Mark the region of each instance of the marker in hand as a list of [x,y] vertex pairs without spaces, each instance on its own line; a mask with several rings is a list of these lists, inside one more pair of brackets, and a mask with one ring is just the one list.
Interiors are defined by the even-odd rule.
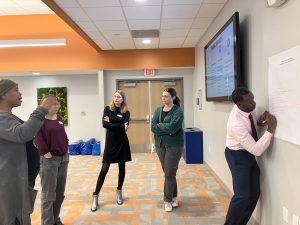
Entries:
[[270,114],[268,111],[265,111],[261,116],[258,122],[259,125],[265,125],[267,122],[268,118]]

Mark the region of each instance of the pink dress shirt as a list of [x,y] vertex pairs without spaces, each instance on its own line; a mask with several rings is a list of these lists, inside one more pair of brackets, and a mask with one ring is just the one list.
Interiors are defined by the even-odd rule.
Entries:
[[[232,110],[228,120],[227,127],[226,146],[231,150],[246,150],[255,156],[259,156],[267,149],[270,144],[272,136],[271,132],[265,131],[262,137],[256,142],[253,138],[251,134],[251,126],[249,117],[248,117],[250,113],[244,112],[235,105]],[[254,121],[257,121],[255,110],[251,112]],[[257,124],[255,124],[256,128],[257,130]]]

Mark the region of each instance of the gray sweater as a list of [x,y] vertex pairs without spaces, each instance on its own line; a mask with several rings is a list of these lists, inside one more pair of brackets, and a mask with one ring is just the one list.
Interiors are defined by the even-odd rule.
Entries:
[[14,224],[15,219],[18,218],[22,225],[30,224],[30,220],[27,219],[28,214],[32,213],[32,205],[34,201],[34,195],[33,190],[28,187],[28,170],[26,150],[26,142],[32,139],[43,123],[43,119],[47,113],[46,108],[38,107],[30,116],[30,117],[26,122],[21,123],[19,118],[8,112],[0,112],[0,202],[1,200],[0,209],[0,225],[9,225]]

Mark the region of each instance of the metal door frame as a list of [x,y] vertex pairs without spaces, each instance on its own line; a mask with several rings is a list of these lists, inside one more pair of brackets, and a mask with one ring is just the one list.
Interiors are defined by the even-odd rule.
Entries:
[[[148,81],[149,87],[149,92],[148,90],[149,96],[149,100],[150,102],[147,104],[150,104],[149,107],[150,112],[151,110],[151,81],[180,81],[180,87],[181,85],[182,94],[181,92],[182,99],[180,99],[181,103],[181,105],[184,105],[184,81],[183,77],[169,77],[167,78],[140,78],[136,79],[132,78],[125,79],[121,78],[122,79],[116,79],[116,90],[118,90],[119,84],[120,82],[131,81],[136,81],[134,82],[143,81]],[[153,148],[152,147],[154,146],[151,133],[151,126],[150,124],[149,127],[149,137],[151,149],[152,152]],[[150,119],[150,123],[151,125],[152,119],[152,117],[149,111]],[[183,112],[184,112],[184,108],[182,107]]]

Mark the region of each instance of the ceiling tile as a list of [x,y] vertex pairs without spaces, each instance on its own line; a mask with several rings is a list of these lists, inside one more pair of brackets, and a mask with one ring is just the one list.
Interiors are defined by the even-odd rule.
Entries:
[[225,3],[229,0],[204,0],[204,3]]
[[79,21],[78,23],[77,21],[77,26],[78,24],[81,28],[82,29],[85,31],[98,31],[97,27],[91,22],[89,21]]
[[[24,6],[35,6],[44,7],[48,8],[48,6],[40,0],[25,0],[27,1],[21,0],[10,0],[8,1],[14,2],[21,7]],[[1,0],[1,2],[4,2],[8,0],[6,0]]]
[[127,19],[130,20],[137,20],[141,19],[150,20],[160,19],[161,7],[159,6],[139,6],[137,7],[124,7],[124,11]]
[[18,6],[18,4],[17,4],[13,1],[0,1],[0,6],[2,10],[4,7],[10,8],[14,8]]
[[114,49],[135,49],[135,46],[133,40],[131,38],[125,39],[111,39],[109,40],[110,44],[113,48]]
[[198,5],[197,4],[199,5],[203,3],[201,2],[204,0],[164,0],[164,5],[183,5],[194,4]]
[[185,38],[187,39],[185,40],[183,45],[185,46],[183,47],[188,46],[189,47],[196,46],[196,45],[200,39],[201,38],[188,37],[189,38]]
[[160,20],[128,20],[128,23],[130,30],[144,30],[159,29],[160,27]]
[[25,1],[15,0],[0,0],[0,14],[3,15],[16,15],[35,14],[53,14],[53,11],[41,1],[37,0],[29,0]]
[[120,4],[119,0],[77,0],[79,4],[83,7],[110,7],[119,6],[120,8]]
[[187,29],[174,29],[170,30],[161,30],[160,32],[160,36],[161,38],[174,37],[186,37],[187,34],[189,30]]
[[163,6],[162,18],[165,19],[169,19],[190,18],[194,18],[197,14],[198,11],[200,7],[200,5],[169,5],[167,6]]
[[184,37],[180,38],[160,38],[160,40],[159,47],[162,48],[180,48],[182,45],[185,39]]
[[193,23],[192,28],[205,29],[207,29],[214,19],[215,18],[206,18],[198,17],[198,19],[197,17]]
[[105,39],[100,32],[96,31],[85,31],[86,34],[90,36],[89,37],[93,39],[93,40],[96,39],[94,40],[99,39]]
[[92,20],[125,20],[121,7],[102,7],[100,8],[83,8]]
[[112,48],[112,47],[106,40],[102,39],[97,40],[97,39],[93,41],[103,50],[111,50]]
[[61,8],[64,7],[80,7],[80,5],[76,2],[78,1],[70,0],[55,0],[55,3],[61,7]]
[[124,6],[138,6],[145,5],[149,6],[158,5],[160,6],[162,2],[162,0],[142,0],[138,1],[134,0],[121,0],[121,4]]
[[38,6],[32,7],[34,6],[30,6],[28,7],[23,7],[24,11],[25,9],[26,14],[54,14],[54,13],[51,9],[47,8],[41,8]]
[[201,38],[204,33],[205,33],[206,29],[191,29],[188,34],[188,38]]
[[186,48],[193,48],[197,45],[196,44],[192,43],[187,43],[185,41],[181,47]]
[[197,17],[216,17],[221,9],[223,8],[224,4],[202,4],[201,8],[200,9]]
[[135,38],[133,39],[135,44],[135,45],[137,49],[147,49],[158,48],[159,40],[159,38],[148,38],[152,41],[151,42],[150,44],[143,44],[142,41],[144,39],[140,38]]
[[101,30],[128,30],[128,26],[126,22],[127,21],[95,21],[95,25]]
[[105,30],[103,31],[102,32],[103,36],[108,40],[113,39],[130,39],[131,37],[131,35],[129,31],[115,31],[109,30]]
[[64,8],[63,10],[75,21],[90,21],[90,20],[86,13],[80,8]]
[[[104,50],[117,49],[131,49],[168,48],[194,47],[205,32],[224,5],[229,0],[142,0],[138,2],[134,0],[54,0],[77,24],[84,31]],[[54,13],[40,0],[0,0],[0,15],[39,14],[43,14]],[[160,39],[155,37],[150,45],[144,45],[139,38],[133,40],[129,30],[153,30],[155,29],[160,30]]]
[[182,29],[191,27],[193,20],[194,19],[163,19],[161,23],[161,29]]

